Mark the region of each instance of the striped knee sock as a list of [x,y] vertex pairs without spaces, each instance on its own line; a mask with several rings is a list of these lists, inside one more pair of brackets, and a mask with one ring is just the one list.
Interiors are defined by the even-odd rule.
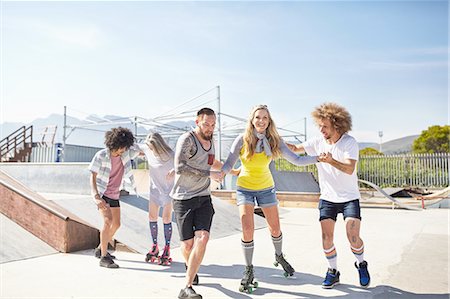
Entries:
[[252,265],[252,261],[254,249],[254,241],[244,242],[246,241],[241,240],[241,244],[243,251],[246,264],[246,266],[248,266]]
[[356,258],[359,264],[360,263],[364,261],[364,244],[361,244],[363,245],[359,248],[355,248],[351,246],[351,249]]
[[334,245],[332,245],[332,247],[328,249],[324,249],[324,252],[326,257],[329,264],[329,268],[333,269],[337,269],[337,253]]
[[272,241],[275,249],[275,253],[278,255],[281,255],[282,253],[282,240],[283,238],[281,233],[280,236],[277,237],[271,236],[272,237]]

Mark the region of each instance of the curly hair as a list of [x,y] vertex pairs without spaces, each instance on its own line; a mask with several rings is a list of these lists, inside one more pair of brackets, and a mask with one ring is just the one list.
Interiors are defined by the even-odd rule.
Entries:
[[131,131],[129,129],[121,127],[117,127],[119,128],[113,128],[105,133],[105,143],[106,147],[110,150],[116,150],[121,148],[125,148],[128,149],[133,145],[135,140],[133,135]]
[[249,116],[243,138],[243,155],[245,159],[250,159],[254,155],[256,147],[257,138],[254,134],[254,127],[252,123],[256,113],[259,110],[263,110],[267,111],[269,120],[268,126],[266,130],[266,135],[270,145],[273,157],[276,158],[281,155],[280,144],[282,141],[275,124],[266,105],[256,105],[252,110]]
[[340,134],[346,133],[352,129],[352,118],[349,112],[343,107],[335,103],[324,103],[319,106],[315,108],[315,109],[311,114],[316,123],[324,119],[330,120],[331,124],[336,130]]

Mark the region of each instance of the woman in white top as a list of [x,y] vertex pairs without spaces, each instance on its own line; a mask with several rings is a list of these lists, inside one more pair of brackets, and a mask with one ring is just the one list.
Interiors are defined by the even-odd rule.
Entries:
[[[147,146],[143,148],[145,154],[147,158],[149,167],[150,183],[149,208],[149,223],[151,235],[153,243],[152,249],[147,253],[145,261],[157,262],[164,265],[170,265],[171,261],[170,254],[170,244],[172,233],[172,200],[169,195],[174,183],[174,152],[167,144],[159,133],[150,133],[147,137],[145,142]],[[163,253],[160,257],[157,239],[158,235],[158,219],[159,211],[162,206],[162,218],[164,227],[165,245]]]

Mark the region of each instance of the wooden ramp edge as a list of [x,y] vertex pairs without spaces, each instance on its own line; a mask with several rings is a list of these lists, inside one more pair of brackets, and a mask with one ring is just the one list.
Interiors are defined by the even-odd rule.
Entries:
[[30,189],[0,170],[0,212],[57,250],[65,253],[94,248],[99,244],[99,231],[88,223],[53,202],[46,199],[42,196]]

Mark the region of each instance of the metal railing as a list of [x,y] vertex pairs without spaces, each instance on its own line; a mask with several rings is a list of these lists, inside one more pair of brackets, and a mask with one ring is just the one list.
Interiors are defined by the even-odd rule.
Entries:
[[0,161],[9,161],[10,158],[13,158],[28,146],[31,147],[32,141],[33,130],[33,126],[27,127],[23,126],[0,141]]
[[[450,180],[449,172],[450,170],[449,165],[450,153],[437,153],[435,154],[412,154],[379,156],[361,156],[358,165],[358,178],[371,182],[383,187],[422,187],[426,188],[435,187],[448,187]],[[283,159],[276,160],[276,167],[278,170],[291,171],[304,171],[313,172],[317,179],[317,169],[314,165],[305,167],[295,166]]]

